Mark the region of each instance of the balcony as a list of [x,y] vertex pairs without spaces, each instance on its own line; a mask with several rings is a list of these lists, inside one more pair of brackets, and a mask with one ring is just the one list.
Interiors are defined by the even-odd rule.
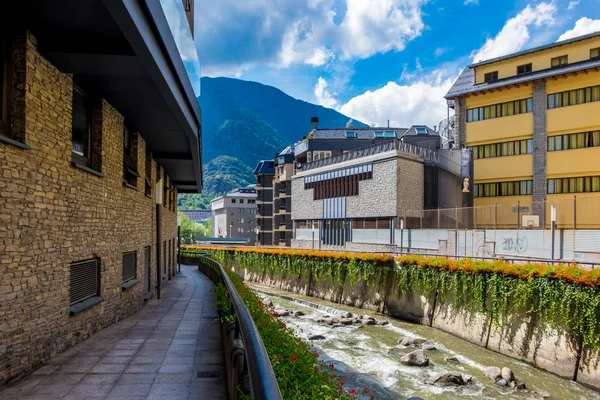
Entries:
[[201,113],[197,98],[200,93],[200,66],[181,0],[140,0],[136,1],[118,0],[54,0],[40,1],[26,0],[12,4],[21,8],[16,11],[38,39],[40,53],[63,72],[73,74],[77,81],[100,97],[105,99],[125,116],[129,125],[136,131],[143,132],[144,138],[154,153],[154,157],[164,168],[179,192],[199,192],[202,186],[201,153]]

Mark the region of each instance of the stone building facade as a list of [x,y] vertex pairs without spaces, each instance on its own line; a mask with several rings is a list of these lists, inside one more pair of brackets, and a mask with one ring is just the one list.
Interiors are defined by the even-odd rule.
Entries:
[[[146,300],[155,295],[157,286],[164,286],[175,274],[177,233],[176,201],[177,189],[164,169],[153,159],[142,132],[131,132],[129,146],[133,165],[139,174],[125,180],[124,145],[125,116],[108,101],[100,97],[95,98],[91,115],[92,165],[88,167],[73,162],[73,112],[74,75],[62,72],[39,52],[37,38],[29,31],[24,31],[10,42],[12,64],[9,68],[11,91],[9,101],[11,122],[9,130],[0,136],[0,385],[25,374],[42,365],[55,355],[141,308]],[[97,294],[73,305],[73,263],[93,259],[97,266]],[[133,261],[133,268],[125,281],[125,254]],[[157,198],[165,200],[157,213]],[[161,259],[157,261],[157,242],[159,242]],[[162,237],[157,240],[157,226],[161,227]]]

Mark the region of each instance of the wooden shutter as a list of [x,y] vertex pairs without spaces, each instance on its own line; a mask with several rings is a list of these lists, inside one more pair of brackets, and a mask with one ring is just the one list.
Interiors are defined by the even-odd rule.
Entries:
[[125,282],[136,278],[136,251],[123,254],[123,282]]
[[95,296],[98,294],[98,259],[92,259],[71,264],[70,269],[70,305],[74,304]]

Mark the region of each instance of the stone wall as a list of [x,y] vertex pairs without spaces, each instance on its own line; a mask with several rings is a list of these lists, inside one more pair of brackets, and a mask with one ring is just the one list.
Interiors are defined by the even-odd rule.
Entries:
[[[378,162],[373,162],[373,170],[372,179],[368,179],[358,182],[358,196],[350,196],[346,198],[346,214],[347,218],[391,217],[396,216],[397,203],[400,193],[396,185],[399,166],[405,161],[400,158],[393,158]],[[422,173],[419,179],[423,179]]]
[[[0,384],[30,372],[60,352],[117,321],[137,311],[144,303],[144,247],[151,246],[151,289],[156,287],[156,224],[155,199],[157,187],[153,185],[150,197],[145,195],[146,144],[141,135],[136,142],[137,148],[134,152],[141,177],[136,180],[138,190],[123,186],[123,116],[105,100],[99,102],[94,113],[94,131],[101,136],[101,177],[74,167],[71,163],[71,139],[73,79],[71,75],[62,73],[37,51],[35,38],[28,33],[17,50],[26,66],[17,83],[24,90],[13,94],[11,101],[16,116],[23,116],[24,148],[0,142]],[[100,294],[105,301],[75,315],[69,317],[69,272],[71,263],[96,257],[100,259]],[[137,251],[136,278],[142,282],[126,290],[122,290],[122,255],[131,251]],[[163,240],[177,240],[175,203],[163,209]],[[158,164],[151,162],[151,182],[155,182]]]

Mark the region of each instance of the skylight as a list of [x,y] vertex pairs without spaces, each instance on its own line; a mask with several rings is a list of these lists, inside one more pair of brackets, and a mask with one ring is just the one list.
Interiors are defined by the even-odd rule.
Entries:
[[385,133],[384,131],[384,136],[387,137],[396,137],[396,133],[393,131],[386,131]]
[[352,131],[346,131],[346,138],[356,138],[357,136],[356,132]]
[[384,137],[384,132],[382,131],[375,131],[375,135],[376,139],[378,137]]
[[426,134],[428,133],[426,128],[422,127],[417,127],[416,130],[417,134]]

